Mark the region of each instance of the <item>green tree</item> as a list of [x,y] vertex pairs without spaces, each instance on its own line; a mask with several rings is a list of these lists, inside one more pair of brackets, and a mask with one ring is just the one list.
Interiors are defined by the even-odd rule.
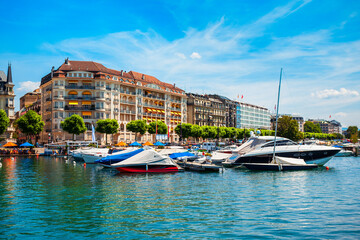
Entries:
[[236,134],[237,134],[236,128],[232,127],[228,127],[224,130],[226,131],[226,136],[227,138],[232,139],[236,138]]
[[67,118],[63,121],[62,121],[60,125],[63,130],[71,134],[73,134],[73,141],[75,135],[78,135],[85,132],[87,129],[85,125],[84,121],[82,117],[76,114],[75,114],[70,117]]
[[205,126],[203,126],[201,127],[203,132],[202,137],[204,139],[215,139],[217,136],[217,127]]
[[278,119],[278,136],[279,136],[291,139],[291,140],[296,141],[300,140],[302,136],[298,128],[298,124],[296,120],[292,120],[292,118],[288,116],[282,116],[282,117]]
[[349,126],[346,132],[346,136],[347,138],[351,138],[353,134],[354,135],[358,135],[358,127],[356,126]]
[[106,119],[102,120],[98,120],[96,123],[96,127],[95,130],[98,132],[102,133],[106,135],[106,146],[108,143],[107,139],[108,141],[107,135],[109,134],[113,134],[117,132],[119,127],[117,120],[113,119]]
[[1,109],[0,112],[0,135],[4,133],[5,133],[6,129],[7,129],[10,122],[10,121],[5,111]]
[[24,135],[25,133],[27,140],[30,135],[37,135],[41,132],[43,131],[45,123],[42,120],[41,116],[34,111],[33,110],[29,110],[29,111],[18,119],[16,120],[15,124],[20,131],[21,131]]
[[147,129],[147,125],[145,120],[132,120],[126,125],[126,129],[130,131],[135,133],[135,138],[137,141],[137,135],[138,133],[142,135],[146,133]]
[[191,128],[191,136],[195,138],[196,139],[200,138],[201,136],[202,138],[203,132],[203,131],[201,127],[202,126],[196,125],[192,125]]
[[188,123],[183,123],[181,124],[180,124],[175,127],[175,131],[178,136],[180,136],[184,139],[186,139],[192,136],[192,127],[194,126],[196,126]]
[[155,121],[153,122],[152,122],[148,125],[147,130],[150,134],[155,134],[156,132],[156,127],[157,129],[157,133],[160,134],[167,134],[168,130],[167,125],[162,121]]
[[314,123],[310,121],[306,121],[304,125],[304,132],[320,133],[322,132],[320,127],[319,123],[315,124]]

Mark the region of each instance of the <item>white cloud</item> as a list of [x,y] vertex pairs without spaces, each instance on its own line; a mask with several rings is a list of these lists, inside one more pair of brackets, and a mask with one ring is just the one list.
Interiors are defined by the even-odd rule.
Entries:
[[316,96],[316,97],[321,99],[324,98],[341,97],[359,96],[359,92],[358,92],[354,90],[349,90],[344,88],[340,88],[340,90],[330,89],[325,89],[320,91],[316,91],[316,93],[312,93],[312,96]]
[[26,81],[22,82],[20,82],[20,86],[16,88],[16,91],[23,92],[31,92],[38,88],[40,86],[40,82]]
[[176,56],[182,59],[186,59],[186,56],[182,53],[175,53]]
[[193,52],[190,56],[190,58],[195,59],[200,59],[201,57],[201,55],[199,53],[195,52]]
[[[114,33],[99,37],[67,39],[57,43],[45,43],[41,46],[45,56],[24,56],[22,70],[27,65],[30,72],[36,69],[36,73],[28,74],[24,71],[24,76],[18,76],[17,79],[28,79],[35,82],[48,73],[52,65],[59,66],[68,55],[71,60],[87,60],[99,62],[110,68],[127,71],[132,70],[152,75],[165,82],[174,83],[188,92],[209,93],[217,93],[235,99],[238,94],[244,95],[243,101],[267,107],[272,111],[276,102],[277,89],[280,67],[284,68],[280,108],[281,113],[291,113],[296,112],[305,117],[314,118],[324,118],[335,112],[349,112],[347,116],[338,116],[345,124],[354,121],[350,116],[360,116],[360,109],[353,109],[354,113],[351,115],[349,108],[360,103],[360,83],[358,79],[360,71],[360,41],[332,41],[334,28],[325,29],[288,36],[282,33],[280,38],[275,32],[269,39],[261,39],[272,24],[280,21],[297,11],[301,11],[310,1],[290,1],[287,5],[278,7],[251,23],[236,27],[223,18],[218,22],[210,24],[205,29],[186,29],[183,37],[170,41],[152,30],[144,32],[138,30]],[[0,58],[6,63],[11,57],[0,54]],[[340,104],[336,96],[343,97]],[[21,90],[23,84],[16,83]],[[202,59],[194,64],[194,59]],[[311,96],[317,97],[316,102]],[[264,43],[259,46],[259,40]],[[33,60],[37,59],[36,65]]]
[[334,114],[336,115],[334,116],[345,117],[348,115],[348,114],[344,112],[339,112]]

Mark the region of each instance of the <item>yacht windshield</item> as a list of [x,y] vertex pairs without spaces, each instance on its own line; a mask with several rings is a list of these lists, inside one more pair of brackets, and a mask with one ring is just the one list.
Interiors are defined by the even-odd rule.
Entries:
[[[280,141],[276,141],[276,146],[294,145],[296,145],[298,144],[290,140],[278,140]],[[269,142],[263,145],[261,148],[269,147],[273,147],[274,145],[274,141],[270,141],[272,142]]]

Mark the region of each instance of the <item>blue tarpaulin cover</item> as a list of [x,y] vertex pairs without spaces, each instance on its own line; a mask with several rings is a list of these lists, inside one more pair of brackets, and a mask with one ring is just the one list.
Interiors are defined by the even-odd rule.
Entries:
[[95,163],[109,164],[113,164],[124,160],[133,156],[145,150],[143,149],[138,149],[131,152],[121,154],[111,155],[108,156],[95,161]]
[[153,144],[156,146],[165,146],[165,144],[161,142],[157,141],[157,142]]
[[174,153],[169,155],[170,158],[175,159],[180,157],[184,157],[188,156],[193,157],[195,156],[195,154],[188,152],[184,152],[180,153]]
[[137,142],[132,142],[134,143],[129,144],[129,146],[141,146],[141,144]]
[[33,147],[35,146],[27,142],[24,143],[19,146],[22,147]]

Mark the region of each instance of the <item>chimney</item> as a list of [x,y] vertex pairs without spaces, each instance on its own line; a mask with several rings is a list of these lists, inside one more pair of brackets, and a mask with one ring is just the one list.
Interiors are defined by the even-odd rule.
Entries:
[[69,65],[69,60],[68,56],[65,60],[65,64],[68,65]]
[[142,77],[142,80],[145,80],[145,75],[143,73]]
[[52,66],[51,71],[51,78],[53,78],[54,74],[53,75],[54,71],[54,66]]
[[122,69],[120,75],[123,76],[123,71]]
[[176,85],[176,84],[174,83],[173,85],[175,89]]

